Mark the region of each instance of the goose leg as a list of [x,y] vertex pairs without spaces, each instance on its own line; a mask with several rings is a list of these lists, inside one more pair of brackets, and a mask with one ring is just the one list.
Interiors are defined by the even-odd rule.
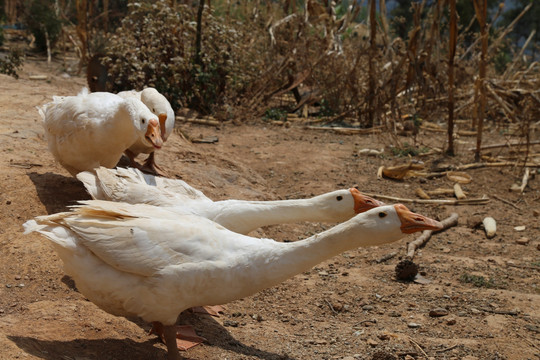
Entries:
[[138,163],[135,160],[136,155],[131,151],[128,149],[127,148],[124,152],[124,154],[128,157],[129,161],[131,167],[136,168],[140,170],[142,166]]
[[[152,322],[152,328],[149,333],[158,335],[161,339],[167,346],[169,350],[169,346],[174,347],[180,350],[185,351],[207,340],[206,339],[197,335],[194,330],[190,325],[179,325],[165,326],[159,322]],[[170,333],[168,340],[167,337],[166,328],[172,328],[174,330],[168,330],[175,333],[173,338]]]
[[162,176],[166,177],[169,175],[155,163],[154,156],[154,152],[151,152],[147,159],[145,161],[143,165],[139,164],[135,160],[136,155],[127,148],[123,153],[129,158],[130,166],[139,170],[146,173],[158,176]]
[[163,333],[162,336],[167,348],[167,360],[181,360],[181,358],[178,347],[177,348],[176,341],[177,331],[175,325],[169,326],[163,326],[160,322],[159,324],[162,328]]
[[143,166],[140,170],[144,172],[150,173],[154,175],[158,175],[160,176],[167,177],[168,174],[160,167],[155,163],[155,152],[151,152],[148,157],[145,161]]

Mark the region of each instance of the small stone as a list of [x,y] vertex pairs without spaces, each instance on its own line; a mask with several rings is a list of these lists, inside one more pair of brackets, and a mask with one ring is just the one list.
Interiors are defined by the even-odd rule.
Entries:
[[375,308],[371,305],[366,305],[362,306],[362,309],[365,311],[370,311],[374,309]]
[[530,239],[526,237],[522,237],[517,240],[516,241],[517,244],[522,245],[527,245],[529,243]]
[[356,359],[352,356],[346,356],[341,359],[343,360],[354,360]]
[[538,243],[536,247],[538,251],[539,250],[540,252],[540,243]]
[[533,209],[533,216],[538,217],[540,216],[540,211],[535,209],[534,211]]
[[480,314],[483,312],[475,308],[471,308],[470,310],[472,314]]
[[434,317],[440,317],[448,315],[448,311],[446,309],[442,308],[436,308],[432,310],[430,310],[429,315],[429,316]]
[[259,322],[264,320],[263,319],[261,315],[259,314],[256,314],[252,315],[252,318],[257,321]]
[[23,283],[21,283],[17,285],[19,288],[22,288],[26,285]]
[[7,200],[6,203],[6,205],[10,205],[12,203],[11,200]]
[[229,320],[224,320],[223,322],[223,326],[226,327],[238,327],[239,323],[237,321]]
[[323,276],[327,276],[329,275],[328,272],[323,270],[323,271],[318,272],[318,275]]
[[417,323],[411,322],[412,323],[408,323],[407,326],[410,328],[417,328],[421,327],[421,325]]
[[10,284],[6,284],[5,286],[6,288],[10,288],[13,286]]
[[455,325],[457,322],[458,321],[454,318],[449,318],[446,320],[446,324],[449,325]]
[[378,342],[370,338],[368,338],[366,342],[367,342],[367,344],[373,347],[377,346],[378,344]]
[[21,278],[21,276],[19,275],[17,275],[13,278],[16,280],[20,280]]
[[518,226],[514,227],[514,230],[520,232],[525,230],[526,228],[526,226],[521,225],[523,226]]

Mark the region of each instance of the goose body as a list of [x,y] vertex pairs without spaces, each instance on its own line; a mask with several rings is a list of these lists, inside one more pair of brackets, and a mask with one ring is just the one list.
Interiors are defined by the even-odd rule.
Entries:
[[136,99],[124,99],[114,94],[102,92],[88,93],[88,89],[84,89],[77,96],[71,96],[53,97],[53,101],[38,109],[42,118],[49,149],[56,160],[74,176],[81,171],[91,171],[99,166],[112,167],[116,165],[125,150],[136,141],[141,141],[150,146],[158,148],[162,146],[162,141],[157,117],[141,102]]
[[181,215],[148,205],[134,205],[93,200],[84,202],[73,211],[35,218],[23,224],[26,232],[39,232],[51,241],[63,262],[66,273],[73,277],[81,293],[104,310],[115,315],[138,316],[149,322],[159,322],[164,325],[170,359],[180,359],[171,328],[182,311],[194,306],[206,304],[221,304],[245,297],[277,284],[313,266],[346,250],[396,241],[409,233],[426,229],[441,229],[440,223],[409,211],[402,205],[383,206],[370,210],[324,232],[306,239],[290,243],[282,243],[267,239],[255,238],[235,233],[205,218],[189,214]]
[[341,222],[349,219],[359,213],[384,204],[363,194],[355,189],[346,189],[334,191],[310,198],[273,201],[257,201],[233,200],[213,201],[207,197],[203,193],[181,180],[176,180],[145,174],[136,169],[130,168],[122,168],[112,169],[100,168],[94,173],[80,173],[77,178],[82,181],[90,195],[95,199],[129,203],[136,204],[140,203],[160,206],[174,212],[195,214],[212,220],[237,233],[246,234],[260,227],[268,225],[306,221],[321,222]]
[[[146,105],[159,119],[161,135],[164,142],[165,142],[173,130],[175,121],[175,114],[168,100],[154,88],[148,87],[141,91],[131,90],[119,92],[117,95],[124,98],[136,98]],[[155,148],[142,141],[138,140],[127,149],[126,154],[130,159],[131,162],[134,163],[134,158],[141,153],[150,154],[150,156],[145,165],[149,170],[155,173],[159,173],[159,167],[155,164],[154,153]]]

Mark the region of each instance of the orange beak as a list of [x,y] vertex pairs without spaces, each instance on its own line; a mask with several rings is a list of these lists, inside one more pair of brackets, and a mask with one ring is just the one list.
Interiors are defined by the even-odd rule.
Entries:
[[163,140],[161,136],[161,133],[158,121],[155,119],[151,119],[148,124],[147,130],[145,136],[148,141],[152,143],[152,144],[156,149],[160,149],[163,145]]
[[382,202],[374,199],[368,196],[363,194],[355,188],[349,189],[353,197],[354,201],[354,210],[356,214],[364,212],[376,207],[386,205]]
[[166,128],[165,124],[167,119],[167,115],[163,113],[162,113],[158,115],[160,126],[161,132],[161,136],[164,142],[167,138],[166,133]]
[[440,222],[416,213],[410,211],[407,207],[402,204],[396,204],[394,206],[402,224],[400,228],[402,232],[406,234],[410,234],[416,232],[426,230],[432,230],[434,231],[443,229],[443,226]]

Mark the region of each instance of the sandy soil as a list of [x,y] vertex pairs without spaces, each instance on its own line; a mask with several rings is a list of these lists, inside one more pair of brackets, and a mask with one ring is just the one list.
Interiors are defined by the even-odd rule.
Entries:
[[[456,211],[460,216],[459,225],[434,236],[414,259],[431,283],[425,285],[396,281],[393,271],[413,237],[385,246],[349,251],[279,285],[251,297],[227,304],[225,313],[219,318],[185,312],[178,321],[191,325],[209,341],[182,354],[188,359],[540,359],[540,226],[533,212],[540,209],[538,180],[532,178],[523,195],[508,190],[522,175],[517,168],[485,168],[467,171],[474,179],[463,188],[473,197],[496,195],[517,205],[519,209],[493,198],[486,206],[409,206],[416,211],[441,219]],[[47,148],[36,107],[50,100],[52,95],[72,95],[85,85],[83,77],[63,76],[58,63],[48,67],[40,60],[28,59],[19,81],[0,74],[0,310],[0,359],[165,359],[165,346],[148,333],[148,323],[111,316],[85,299],[63,273],[62,264],[46,240],[36,235],[22,236],[22,223],[36,216],[63,211],[77,200],[89,198],[82,185],[57,164]],[[359,156],[358,149],[386,147],[382,136],[355,136],[305,130],[295,125],[288,128],[253,121],[256,125],[225,125],[219,128],[181,123],[176,126],[192,137],[218,136],[219,142],[212,144],[193,144],[174,132],[156,159],[173,176],[183,179],[215,199],[280,199],[304,197],[355,185],[368,192],[411,198],[419,185],[426,190],[453,186],[445,177],[431,180],[415,178],[404,181],[376,180],[377,167],[407,162],[405,158]],[[328,228],[331,224],[310,223],[267,227],[252,234],[281,240],[298,240]],[[474,138],[458,138],[459,157],[447,158],[435,155],[422,158],[427,164],[440,163],[458,164],[472,161],[466,149],[474,144]],[[498,236],[487,240],[482,229],[473,228],[474,220],[489,215],[498,221]],[[420,133],[418,139],[424,146],[440,146],[444,137],[436,133]],[[483,276],[489,282],[478,285],[460,280],[465,275]],[[431,317],[428,312],[436,308],[446,308],[448,316]],[[486,144],[501,141],[497,132],[486,134]],[[48,74],[49,81],[28,80],[31,74]],[[379,264],[376,260],[395,251],[398,255]],[[524,246],[515,242],[524,236],[531,240]],[[526,225],[523,232],[515,231],[514,226]]]

